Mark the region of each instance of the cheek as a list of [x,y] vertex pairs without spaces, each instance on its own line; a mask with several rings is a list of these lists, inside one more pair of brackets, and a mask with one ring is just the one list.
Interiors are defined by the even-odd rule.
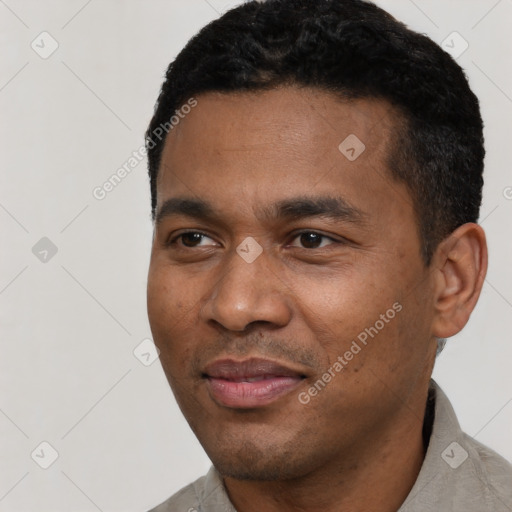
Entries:
[[160,358],[165,368],[173,363],[182,362],[186,359],[186,355],[190,350],[190,343],[184,343],[187,333],[191,332],[190,325],[190,316],[196,309],[197,299],[194,295],[193,290],[179,279],[179,273],[175,272],[168,268],[152,264],[148,275],[147,302],[148,317],[154,341],[160,352]]
[[159,332],[162,326],[168,325],[169,319],[173,317],[173,312],[176,306],[176,298],[170,285],[166,274],[152,264],[148,277],[147,296],[147,306],[149,319],[152,329],[156,329]]
[[398,279],[390,279],[390,272],[359,268],[358,272],[348,272],[338,277],[317,281],[313,279],[301,287],[309,292],[300,294],[303,305],[302,314],[324,355],[325,369],[335,374],[329,394],[344,394],[350,388],[355,395],[364,394],[369,386],[376,381],[375,375],[388,379],[393,374],[398,378],[400,373],[409,371],[407,367],[413,364],[413,357],[404,364],[403,356],[411,347],[406,346],[410,339],[410,329],[411,313],[401,299],[400,284]]
[[[151,262],[148,275],[147,296],[147,306],[151,324],[157,325],[162,324],[169,327],[173,325],[178,325],[185,312],[190,309],[197,297],[194,297],[194,290],[181,273],[155,256]],[[186,303],[191,303],[188,307]]]
[[[388,283],[376,281],[372,272],[348,272],[337,276],[333,275],[326,279],[317,279],[313,278],[304,280],[300,286],[303,291],[295,297],[300,297],[297,302],[303,316],[308,319],[312,331],[318,333],[322,339],[336,350],[344,350],[344,345],[351,342],[359,333],[379,320],[381,315],[391,308],[396,300],[396,292]],[[295,285],[297,292],[299,288]]]

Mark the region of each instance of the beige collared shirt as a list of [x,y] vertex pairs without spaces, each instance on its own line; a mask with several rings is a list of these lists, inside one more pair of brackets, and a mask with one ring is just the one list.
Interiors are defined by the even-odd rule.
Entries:
[[[512,465],[493,451],[462,432],[449,400],[433,379],[430,386],[434,390],[435,404],[435,416],[427,452],[418,477],[407,498],[397,512],[512,512]],[[150,512],[236,512],[228,497],[219,473],[212,467],[208,473],[180,491]]]

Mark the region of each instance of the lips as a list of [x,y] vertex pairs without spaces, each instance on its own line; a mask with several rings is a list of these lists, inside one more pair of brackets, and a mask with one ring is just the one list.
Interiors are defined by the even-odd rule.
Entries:
[[226,407],[244,409],[262,407],[271,403],[289,393],[299,385],[304,377],[300,371],[271,360],[253,358],[240,361],[229,359],[220,360],[207,365],[204,374],[210,394],[217,403]]

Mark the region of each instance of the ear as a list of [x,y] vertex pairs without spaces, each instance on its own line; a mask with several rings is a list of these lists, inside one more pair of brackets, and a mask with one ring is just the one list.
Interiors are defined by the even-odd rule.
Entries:
[[485,233],[479,225],[474,223],[467,223],[456,229],[453,233],[440,243],[434,256],[435,274],[434,314],[432,328],[432,334],[439,338],[446,338],[454,335],[461,331],[466,324],[478,300],[484,281],[487,270],[488,256]]

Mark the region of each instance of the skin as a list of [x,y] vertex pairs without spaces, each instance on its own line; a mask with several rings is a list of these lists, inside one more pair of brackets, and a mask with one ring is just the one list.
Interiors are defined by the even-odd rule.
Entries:
[[[148,284],[148,312],[154,339],[161,352],[160,360],[179,405],[196,436],[223,477],[229,497],[238,511],[397,511],[415,482],[425,454],[421,433],[429,380],[435,359],[436,337],[450,337],[462,329],[478,299],[488,262],[484,232],[477,224],[464,224],[440,244],[429,267],[424,266],[412,198],[406,186],[392,178],[386,164],[397,115],[385,101],[369,99],[346,102],[319,90],[284,87],[269,91],[232,94],[210,93],[197,96],[198,105],[167,136],[157,186],[157,215],[167,199],[181,197],[208,201],[217,214],[216,218],[200,219],[183,214],[163,216],[155,225]],[[299,370],[305,377],[294,391],[263,407],[246,410],[224,407],[212,398],[202,374],[207,363],[224,358],[264,357]],[[275,202],[298,197],[341,197],[361,214],[354,220],[332,219],[325,216],[288,219],[265,216],[263,209]],[[352,341],[397,303],[403,307],[307,405],[298,400],[351,345]],[[367,148],[355,161],[349,161],[337,148],[349,134],[356,134]],[[256,260],[249,264],[235,250],[250,235],[263,249]],[[176,237],[190,231],[204,233],[204,237]]]

